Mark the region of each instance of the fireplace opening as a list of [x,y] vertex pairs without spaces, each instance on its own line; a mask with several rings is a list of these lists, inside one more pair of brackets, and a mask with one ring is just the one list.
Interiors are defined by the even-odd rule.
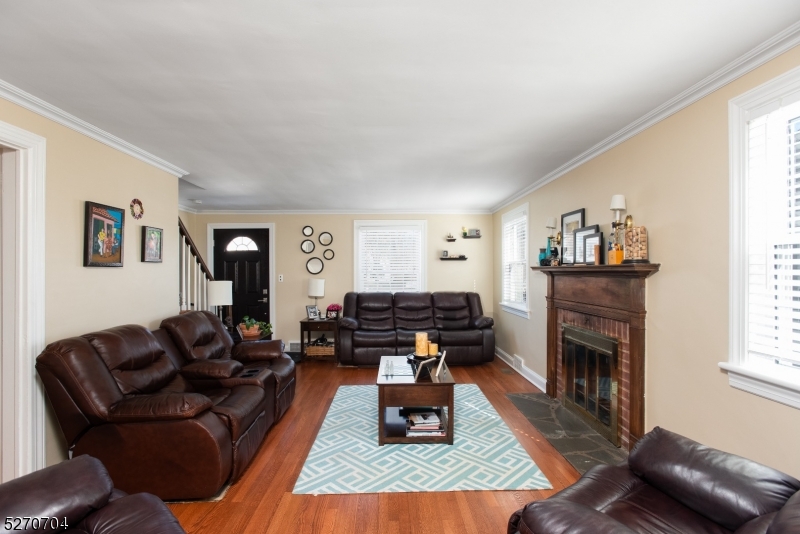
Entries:
[[581,417],[600,434],[619,447],[619,437],[617,421],[618,395],[618,343],[617,339],[588,330],[570,325],[562,325],[562,362],[564,373],[564,386],[561,401],[564,406]]

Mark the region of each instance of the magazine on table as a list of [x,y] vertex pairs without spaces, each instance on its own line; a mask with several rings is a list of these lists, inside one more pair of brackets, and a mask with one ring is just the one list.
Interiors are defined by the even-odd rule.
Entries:
[[409,420],[415,425],[421,425],[440,424],[440,420],[435,412],[419,412],[417,413],[412,413],[408,415]]

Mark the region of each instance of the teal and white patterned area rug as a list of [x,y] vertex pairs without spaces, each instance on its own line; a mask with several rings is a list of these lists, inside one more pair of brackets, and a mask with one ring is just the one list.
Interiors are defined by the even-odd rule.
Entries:
[[394,444],[378,446],[378,386],[340,386],[294,487],[294,494],[333,494],[483,490],[535,490],[552,488],[548,480],[532,460],[477,386],[473,384],[456,384],[455,389],[455,426],[454,445],[438,444]]

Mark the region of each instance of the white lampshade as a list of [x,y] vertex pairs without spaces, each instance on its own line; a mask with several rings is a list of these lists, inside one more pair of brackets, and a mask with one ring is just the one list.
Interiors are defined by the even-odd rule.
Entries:
[[232,281],[210,281],[208,284],[208,304],[212,306],[232,305]]
[[624,195],[618,194],[612,196],[610,210],[626,210],[626,200]]
[[324,297],[324,287],[325,279],[320,279],[310,278],[308,284],[308,296],[317,298]]
[[553,229],[557,227],[556,218],[554,217],[549,217],[547,220],[546,224],[546,228],[548,228]]

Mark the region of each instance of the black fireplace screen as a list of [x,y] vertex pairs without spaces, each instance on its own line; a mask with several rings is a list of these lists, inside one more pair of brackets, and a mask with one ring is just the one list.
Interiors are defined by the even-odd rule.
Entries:
[[562,325],[562,370],[564,378],[563,404],[586,420],[591,426],[615,445],[619,445],[617,426],[617,339],[588,330],[568,325]]

